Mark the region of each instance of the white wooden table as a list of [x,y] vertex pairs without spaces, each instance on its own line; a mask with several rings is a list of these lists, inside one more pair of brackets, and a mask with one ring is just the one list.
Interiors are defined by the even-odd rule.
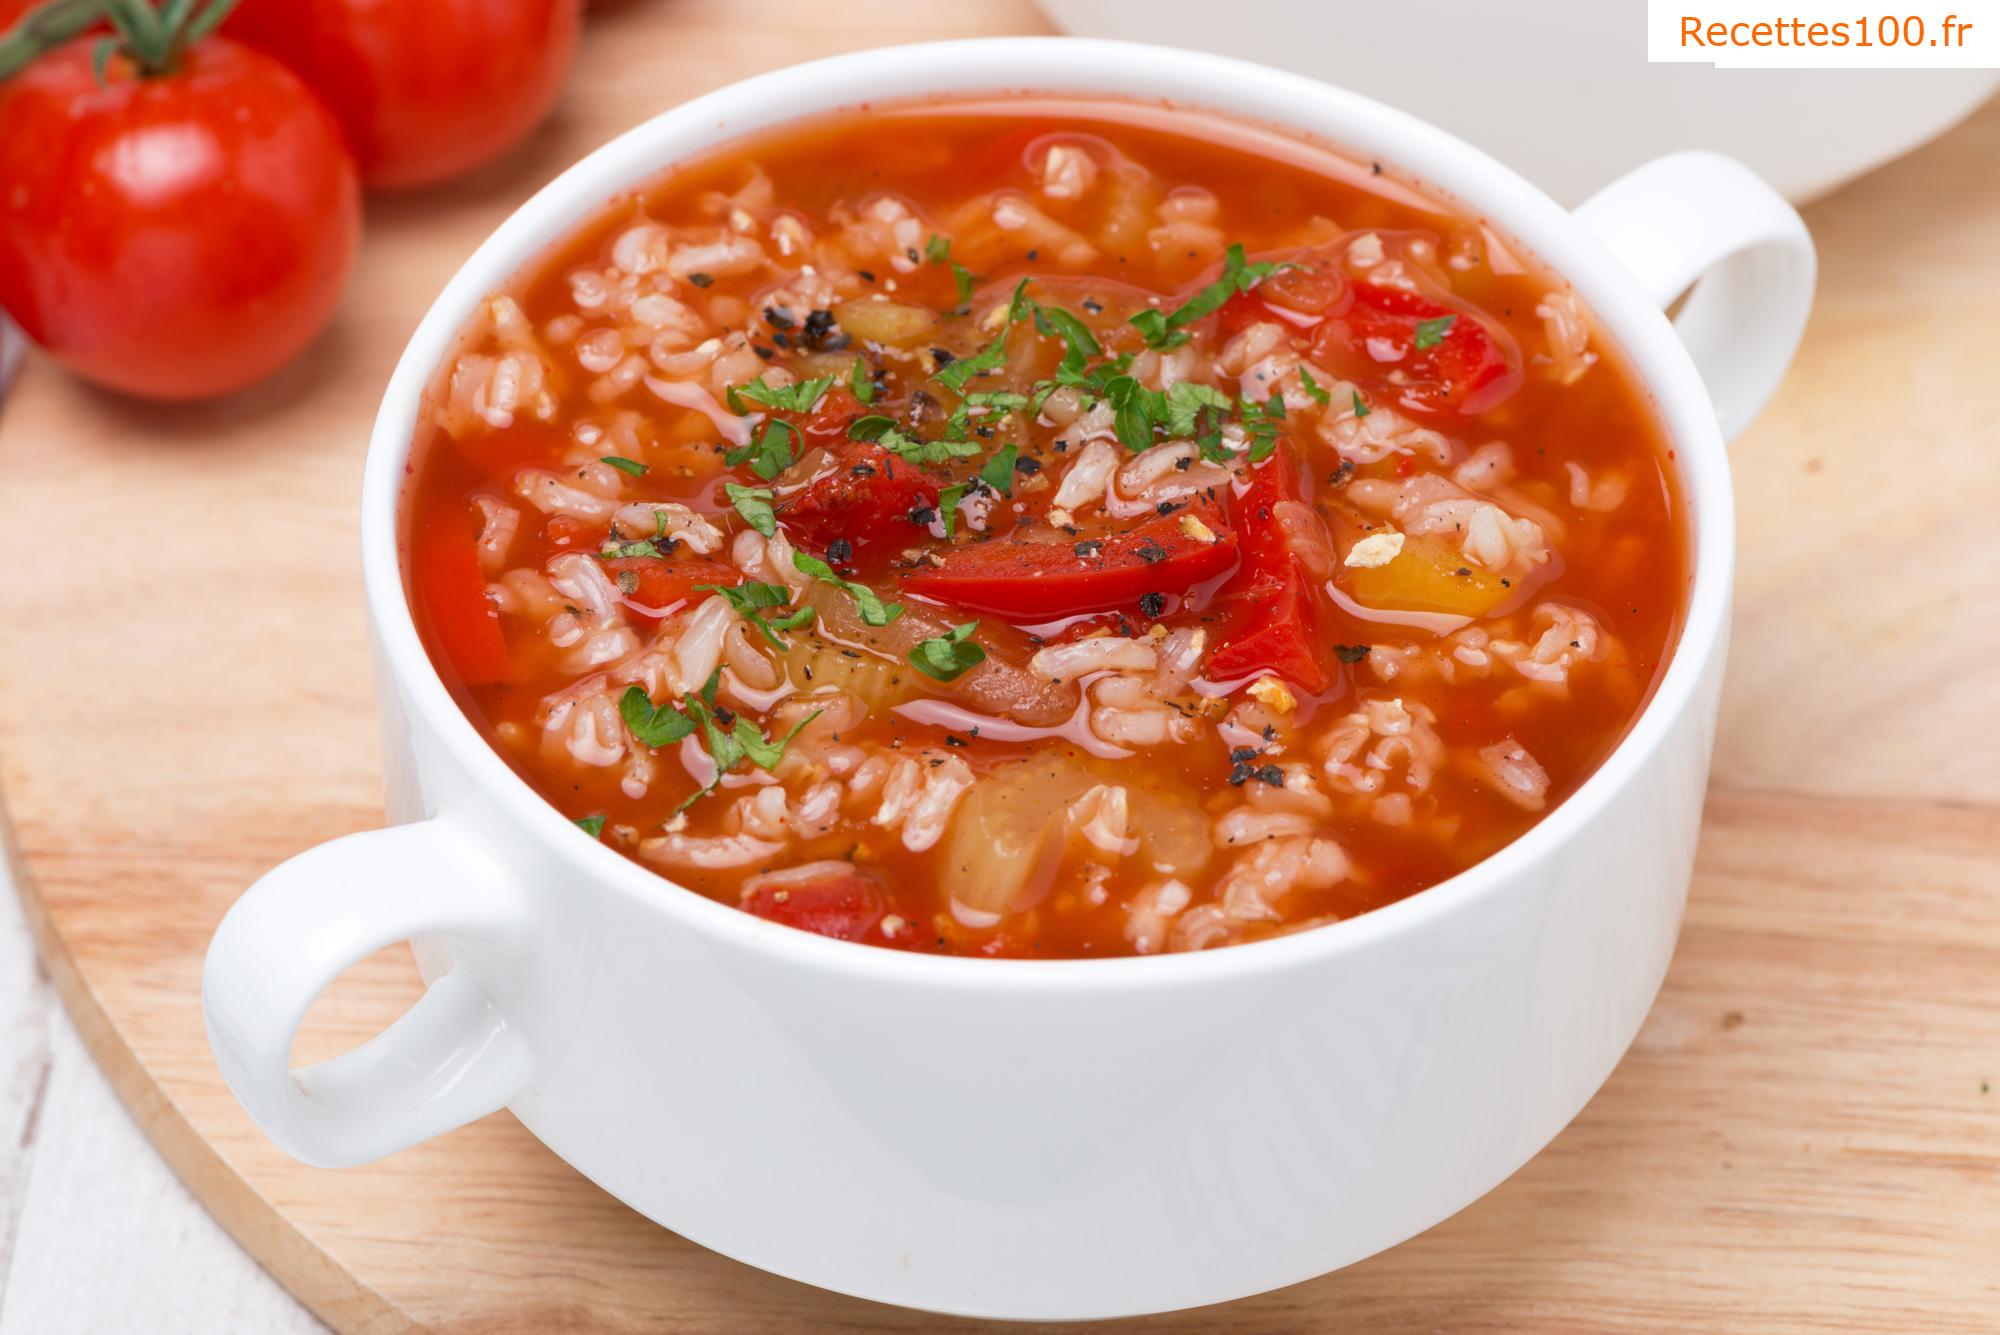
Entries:
[[312,1333],[325,1329],[226,1235],[153,1150],[93,1062],[43,975],[13,890],[0,867],[0,1335],[125,1335],[208,1335],[212,1332]]

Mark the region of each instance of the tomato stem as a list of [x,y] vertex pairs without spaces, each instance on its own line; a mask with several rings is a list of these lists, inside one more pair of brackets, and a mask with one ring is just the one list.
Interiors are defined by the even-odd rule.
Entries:
[[46,52],[69,41],[88,27],[100,16],[103,0],[50,0],[30,11],[0,38],[0,82],[8,79]]

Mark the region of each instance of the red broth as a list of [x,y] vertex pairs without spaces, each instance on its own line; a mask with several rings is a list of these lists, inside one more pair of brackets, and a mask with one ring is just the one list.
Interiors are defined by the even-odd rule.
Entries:
[[1014,98],[865,108],[732,142],[605,209],[489,301],[431,394],[416,445],[408,566],[419,631],[467,714],[524,779],[593,836],[693,891],[805,930],[897,949],[1005,957],[1081,957],[1210,948],[1356,916],[1448,878],[1518,837],[1579,785],[1621,739],[1664,668],[1689,578],[1686,535],[1665,442],[1641,389],[1572,292],[1489,229],[1378,165],[1204,115],[1115,102]]

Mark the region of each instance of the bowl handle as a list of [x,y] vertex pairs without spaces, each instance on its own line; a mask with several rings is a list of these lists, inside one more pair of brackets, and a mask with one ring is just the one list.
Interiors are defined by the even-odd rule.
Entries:
[[[256,1123],[280,1148],[311,1165],[337,1167],[363,1164],[486,1115],[511,1102],[531,1084],[534,1064],[527,1040],[488,987],[520,976],[532,948],[532,913],[525,892],[459,822],[449,816],[338,838],[290,859],[258,880],[226,914],[206,954],[203,981],[204,1014],[211,1046],[228,1084]],[[422,935],[443,937],[455,963],[414,1006],[374,1039],[341,1056],[301,1069],[289,1066],[294,1037],[312,1001],[340,973],[382,947]],[[468,960],[477,960],[480,978],[468,971]]]
[[1662,309],[1687,294],[1673,323],[1710,391],[1724,438],[1733,440],[1752,422],[1776,388],[1800,343],[1813,297],[1816,254],[1804,222],[1787,201],[1742,163],[1710,151],[1683,151],[1651,160],[1596,193],[1576,210],[1576,219],[1617,257]]

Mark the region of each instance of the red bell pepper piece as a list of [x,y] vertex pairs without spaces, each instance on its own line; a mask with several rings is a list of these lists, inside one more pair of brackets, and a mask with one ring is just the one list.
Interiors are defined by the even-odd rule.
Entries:
[[743,581],[742,573],[730,565],[700,560],[673,560],[659,557],[637,556],[605,560],[605,570],[619,590],[622,604],[635,616],[657,621],[678,604],[700,601],[711,595],[697,591],[699,585],[734,587]]
[[[1047,542],[1005,539],[954,548],[943,555],[941,564],[902,577],[905,590],[967,609],[1032,623],[1089,612],[1134,609],[1146,594],[1181,594],[1203,581],[1226,573],[1237,559],[1238,536],[1212,509],[1196,507],[1151,519],[1129,531],[1101,538]],[[1185,514],[1196,514],[1211,531],[1210,538],[1194,538],[1182,531]]]
[[437,652],[466,687],[505,683],[511,676],[510,659],[497,608],[486,596],[487,582],[479,567],[474,534],[452,516],[434,514],[420,517],[411,534],[410,574],[413,597]]
[[833,450],[836,466],[783,505],[778,515],[795,540],[822,552],[835,540],[847,539],[857,550],[874,541],[903,546],[929,533],[910,518],[913,511],[936,508],[939,492],[937,481],[878,445],[850,442]]
[[817,934],[850,941],[863,941],[887,914],[887,900],[879,878],[871,871],[845,863],[759,875],[745,884],[739,906],[754,915]]
[[[1522,379],[1517,358],[1475,315],[1448,306],[1410,289],[1360,282],[1352,285],[1353,299],[1345,311],[1326,320],[1315,335],[1312,360],[1358,379],[1372,379],[1387,370],[1400,370],[1405,378],[1394,389],[1402,405],[1417,411],[1475,413],[1485,411],[1513,392]],[[1430,324],[1425,347],[1419,348],[1420,325],[1450,318],[1449,326]]]
[[1301,500],[1298,461],[1289,446],[1283,446],[1270,458],[1252,470],[1247,488],[1235,500],[1235,524],[1241,535],[1243,558],[1239,570],[1210,603],[1210,613],[1219,620],[1218,646],[1207,659],[1203,675],[1214,681],[1230,681],[1262,673],[1274,673],[1313,693],[1324,691],[1331,680],[1320,606],[1321,596],[1297,555],[1290,549],[1272,513],[1275,504]]

